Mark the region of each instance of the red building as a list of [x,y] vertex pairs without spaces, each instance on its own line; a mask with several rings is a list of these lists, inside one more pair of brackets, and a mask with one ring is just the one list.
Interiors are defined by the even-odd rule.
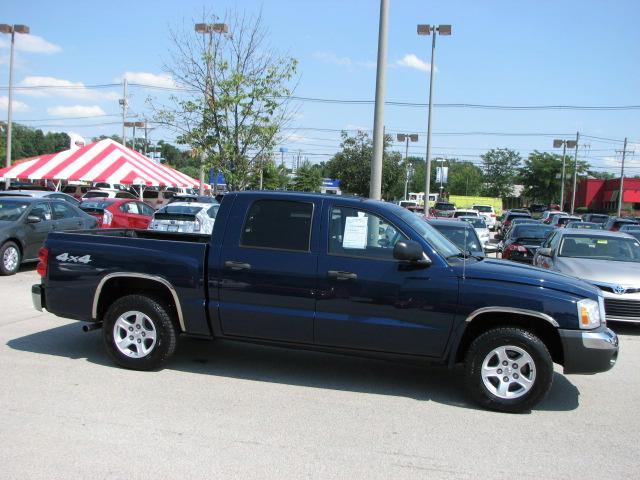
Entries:
[[[620,183],[620,178],[608,180],[592,179],[581,180],[577,187],[576,196],[576,208],[581,207],[587,207],[591,211],[598,211],[615,212],[618,207],[618,202]],[[640,179],[636,178],[625,178],[623,188],[624,188],[622,210],[633,211],[631,210],[640,211]],[[570,204],[571,199],[569,195],[565,204]]]

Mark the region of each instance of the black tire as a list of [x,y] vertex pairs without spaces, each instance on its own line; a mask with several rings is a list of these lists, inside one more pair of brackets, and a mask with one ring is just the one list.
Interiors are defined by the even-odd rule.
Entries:
[[[128,295],[117,300],[110,306],[103,320],[103,338],[107,352],[116,364],[125,368],[137,370],[154,370],[164,365],[173,354],[176,347],[178,331],[170,309],[159,299],[143,295]],[[121,317],[136,322],[132,327],[131,336],[122,328],[122,321],[116,329],[116,323]],[[130,348],[124,348],[124,342],[118,347],[118,339],[127,342],[127,337],[132,339]],[[129,312],[141,312],[144,316],[139,322],[134,315],[125,316]],[[139,336],[152,331],[155,335],[155,342],[151,342],[149,338],[150,334],[145,338]],[[139,349],[140,347],[149,348],[148,352]],[[139,323],[143,327],[137,329]],[[122,352],[128,351],[129,355]]]
[[[490,330],[477,337],[472,343],[467,353],[465,363],[465,383],[473,399],[484,408],[503,412],[516,413],[528,412],[545,397],[551,387],[553,379],[553,362],[550,354],[545,344],[535,335],[529,331],[519,328],[511,328],[505,327]],[[524,373],[513,366],[510,359],[506,368],[509,373],[507,378],[507,370],[497,370],[502,365],[498,364],[495,368],[501,375],[485,379],[493,389],[493,391],[486,384],[482,372],[483,363],[488,359],[487,367],[495,367],[491,362],[499,358],[497,354],[490,357],[495,350],[501,347],[513,347],[506,352],[517,355],[516,349],[520,349],[528,354],[533,363],[534,370],[525,365]],[[515,387],[512,392],[508,392],[500,396],[499,387],[505,384],[509,384],[508,388]],[[517,382],[533,378],[533,383],[528,387]],[[504,398],[508,395],[521,395],[516,398]],[[508,379],[513,385],[500,379]],[[532,370],[536,376],[532,376]]]
[[[21,252],[19,246],[15,242],[11,241],[7,241],[0,248],[0,274],[5,276],[14,275],[18,270],[20,266],[22,259]],[[17,255],[17,261],[6,258],[5,260],[5,255],[10,253],[14,254],[12,256]],[[11,260],[12,265],[6,265],[5,263],[9,262]]]

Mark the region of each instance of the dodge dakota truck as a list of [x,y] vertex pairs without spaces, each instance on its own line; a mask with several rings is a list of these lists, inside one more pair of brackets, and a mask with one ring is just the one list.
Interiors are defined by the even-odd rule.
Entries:
[[510,412],[528,411],[544,397],[552,383],[554,362],[563,366],[565,373],[591,374],[612,369],[618,354],[618,338],[606,325],[601,291],[577,279],[512,262],[476,258],[449,242],[420,217],[396,205],[359,198],[280,192],[244,192],[225,195],[210,236],[124,229],[116,229],[50,234],[41,250],[37,269],[42,282],[32,287],[34,307],[62,317],[86,321],[85,330],[101,328],[107,352],[116,364],[126,368],[147,370],[160,368],[173,354],[180,335],[253,342],[398,360],[464,365],[465,381],[472,398],[485,408]]

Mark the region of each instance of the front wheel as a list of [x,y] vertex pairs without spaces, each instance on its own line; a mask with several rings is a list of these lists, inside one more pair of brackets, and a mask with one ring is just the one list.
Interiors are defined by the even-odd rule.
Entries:
[[21,254],[18,246],[13,241],[9,241],[0,247],[0,275],[14,275],[18,271],[21,261]]
[[103,338],[107,352],[116,364],[126,368],[138,370],[151,370],[159,368],[171,357],[175,350],[178,332],[170,310],[158,299],[143,295],[128,295],[117,300],[111,305],[104,317],[103,330]]
[[483,407],[504,412],[518,413],[528,411],[541,401],[547,394],[552,384],[553,374],[553,362],[548,350],[543,342],[531,332],[518,328],[495,328],[484,333],[474,340],[467,354],[465,364],[466,384],[473,399]]

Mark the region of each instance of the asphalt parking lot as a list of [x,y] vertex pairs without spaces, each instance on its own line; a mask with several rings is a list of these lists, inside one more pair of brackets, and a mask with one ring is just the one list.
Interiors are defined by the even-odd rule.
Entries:
[[556,375],[550,395],[531,414],[511,415],[480,410],[468,401],[459,372],[438,368],[411,367],[371,360],[238,344],[183,339],[172,362],[163,371],[143,373],[113,367],[102,346],[100,330],[83,334],[79,323],[35,311],[31,306],[30,285],[39,281],[32,265],[12,277],[0,277],[0,403],[3,407],[0,422],[0,478],[19,478],[375,478],[637,478],[640,387],[640,326],[611,325],[620,334],[621,350],[618,364],[609,372],[593,376]]

